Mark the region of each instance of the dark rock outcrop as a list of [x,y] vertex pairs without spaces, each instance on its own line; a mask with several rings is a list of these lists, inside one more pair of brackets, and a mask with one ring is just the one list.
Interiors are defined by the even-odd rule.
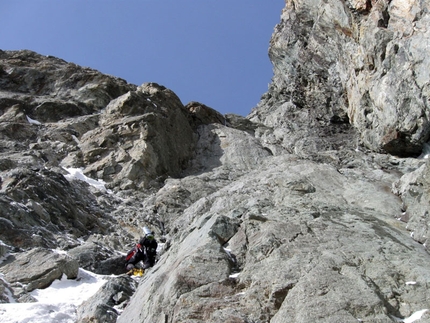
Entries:
[[2,173],[2,194],[0,198],[0,221],[5,229],[2,238],[3,242],[24,249],[37,246],[48,248],[56,248],[56,234],[66,231],[74,236],[81,236],[90,233],[107,232],[106,218],[102,219],[98,216],[102,211],[97,205],[95,197],[88,191],[87,186],[80,182],[69,182],[59,169],[47,169],[35,164],[32,169],[17,167]]
[[89,68],[84,68],[51,56],[43,56],[25,49],[24,51],[0,51],[1,66],[0,79],[1,98],[0,109],[5,112],[16,104],[28,116],[41,122],[55,122],[66,118],[86,115],[98,112],[103,108],[113,99],[137,87],[121,79],[106,75]]
[[217,124],[221,124],[225,125],[226,121],[225,117],[215,110],[201,103],[192,101],[188,103],[185,108],[188,112],[188,118],[190,123],[194,129],[201,125]]
[[100,242],[87,240],[86,242],[68,251],[68,256],[74,258],[79,263],[79,267],[97,274],[104,275],[119,275],[124,273],[124,255],[119,253],[111,248]]

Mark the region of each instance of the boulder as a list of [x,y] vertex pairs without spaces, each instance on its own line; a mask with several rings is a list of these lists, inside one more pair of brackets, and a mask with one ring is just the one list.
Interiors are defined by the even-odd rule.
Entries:
[[0,264],[0,270],[7,282],[12,283],[18,283],[26,285],[25,290],[29,292],[35,289],[42,289],[48,287],[54,280],[59,279],[64,275],[69,279],[77,278],[79,266],[77,261],[63,254],[58,253],[54,251],[41,248],[35,248],[26,252],[10,255],[5,263]]
[[117,275],[125,273],[125,256],[100,243],[89,241],[68,251],[68,255],[79,262],[79,267],[97,274],[106,275]]
[[[227,279],[230,271],[231,260],[228,254],[222,247],[214,231],[222,232],[220,221],[216,221],[217,217],[206,216],[189,225],[187,230],[182,232],[180,240],[169,248],[169,256],[161,258],[159,262],[146,274],[144,279],[121,316],[119,318],[119,322],[130,320],[135,323],[139,320],[148,322],[156,320],[160,321],[166,319],[172,321],[171,310],[181,295],[190,293],[199,288],[212,282]],[[235,224],[231,225],[234,231]]]
[[96,294],[81,304],[77,309],[77,321],[81,323],[115,323],[123,307],[125,307],[129,299],[133,294],[136,288],[137,282],[131,278],[125,275],[121,276],[108,278],[107,283],[102,286]]
[[228,126],[239,130],[245,131],[253,135],[255,134],[255,129],[259,126],[250,120],[249,119],[239,115],[230,113],[225,115],[226,123]]

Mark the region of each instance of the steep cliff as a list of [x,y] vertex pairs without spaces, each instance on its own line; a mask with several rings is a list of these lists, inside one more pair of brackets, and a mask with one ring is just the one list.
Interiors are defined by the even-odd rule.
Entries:
[[[429,196],[429,166],[427,161],[429,68],[429,3],[424,1],[288,0],[270,41],[269,55],[274,67],[273,81],[257,106],[246,119],[235,115],[223,115],[198,102],[183,104],[172,91],[152,82],[137,86],[116,78],[51,57],[45,57],[29,51],[0,51],[0,241],[0,254],[9,256],[0,266],[0,291],[10,289],[19,302],[33,301],[25,284],[45,286],[63,273],[73,278],[77,266],[102,274],[115,274],[101,292],[77,308],[77,322],[358,322],[412,322],[414,313],[423,313],[420,322],[430,322]],[[148,270],[137,285],[123,274],[123,255],[138,238],[143,225],[153,228],[160,243],[158,263]],[[56,259],[17,275],[24,259]],[[72,179],[70,173],[79,168],[87,182]],[[48,249],[66,251],[61,257]]]
[[[288,0],[281,17],[281,23],[276,26],[270,45],[269,54],[274,66],[273,82],[257,108],[249,117],[252,121],[265,123],[274,131],[261,131],[261,136],[268,144],[279,143],[288,151],[312,151],[343,146],[363,146],[374,151],[382,151],[399,156],[419,156],[423,145],[429,138],[428,108],[429,102],[428,44],[430,39],[428,5],[426,1],[381,0],[377,1],[351,0],[316,1],[306,0]],[[358,132],[355,136],[348,136],[350,125]]]

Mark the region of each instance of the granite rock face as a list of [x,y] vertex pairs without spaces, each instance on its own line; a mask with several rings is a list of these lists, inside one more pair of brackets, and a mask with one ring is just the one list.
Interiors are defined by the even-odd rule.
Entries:
[[[57,276],[44,280],[20,276],[19,268],[29,258],[40,264],[45,257],[61,257],[51,249],[57,249],[76,271],[78,266],[99,274],[114,275],[100,291],[77,309],[77,322],[280,322],[388,322],[411,321],[418,312],[423,314],[418,322],[430,322],[429,187],[428,142],[428,3],[424,1],[288,0],[270,41],[269,55],[275,71],[270,88],[249,116],[223,115],[200,102],[182,103],[173,91],[153,82],[137,86],[93,70],[28,51],[0,51],[0,255],[8,259],[0,264],[0,301],[35,301],[22,286],[46,287]],[[137,283],[122,275],[124,255],[138,239],[143,226],[152,227],[159,242],[158,262]]]
[[372,1],[352,1],[288,0],[281,16],[281,23],[277,25],[271,40],[269,54],[274,66],[273,82],[257,108],[250,116],[251,120],[264,123],[270,130],[262,129],[257,133],[270,145],[280,143],[289,152],[313,151],[322,149],[360,146],[400,156],[419,156],[423,145],[429,138],[429,72],[428,46],[430,39],[428,5],[427,1],[390,1],[386,0]]
[[[317,163],[292,156],[280,156],[275,158],[268,158],[260,166],[187,207],[171,227],[179,234],[172,234],[171,247],[153,269],[153,274],[145,277],[143,283],[120,318],[118,322],[139,322],[139,317],[146,317],[145,322],[172,322],[208,320],[212,322],[311,322],[355,322],[359,319],[384,322],[394,321],[394,317],[409,317],[414,311],[427,307],[429,274],[426,267],[429,262],[429,254],[405,232],[405,224],[398,220],[402,212],[402,200],[390,192],[391,184],[399,177],[389,167],[399,161],[395,157],[380,160],[380,168],[371,167],[349,168]],[[176,181],[176,185],[193,194],[195,190]],[[364,157],[357,153],[356,160]]]
[[102,179],[110,183],[110,187],[119,186],[123,189],[132,188],[147,187],[151,181],[156,180],[160,181],[168,176],[178,176],[185,167],[193,152],[194,136],[187,118],[187,111],[177,96],[170,90],[156,84],[144,84],[135,91],[131,91],[111,101],[100,114],[99,127],[85,133],[79,141],[80,152],[82,152],[82,164],[89,165],[84,171],[93,177]]
[[[224,162],[198,176],[169,181],[157,195],[158,210],[166,218],[176,218],[170,226],[171,247],[142,286],[118,322],[138,322],[137,316],[147,322],[358,322],[394,322],[428,307],[428,216],[427,181],[423,173],[428,167],[425,159],[404,158],[421,155],[428,138],[428,82],[426,46],[413,44],[429,44],[427,26],[413,33],[404,33],[407,28],[426,25],[428,5],[424,3],[337,1],[287,1],[280,23],[275,29],[269,51],[274,68],[273,82],[259,104],[247,118],[254,124],[246,129],[258,139],[269,155],[244,173],[233,172]],[[206,149],[203,164],[219,155],[219,151]],[[200,183],[209,179],[211,184],[202,187]],[[218,231],[231,232],[220,238]],[[420,321],[428,321],[428,312]]]

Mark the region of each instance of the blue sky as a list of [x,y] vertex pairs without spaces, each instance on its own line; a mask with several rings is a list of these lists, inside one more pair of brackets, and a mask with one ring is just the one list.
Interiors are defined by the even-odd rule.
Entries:
[[268,54],[269,41],[275,25],[279,23],[284,0],[8,0],[0,2],[0,19],[2,26],[0,33],[0,50],[29,49],[45,55],[57,56],[65,60],[125,79],[129,83],[139,85],[146,82],[156,82],[173,90],[185,105],[190,101],[199,101],[223,113],[234,113],[246,116],[257,104],[262,94],[266,92],[273,73]]

